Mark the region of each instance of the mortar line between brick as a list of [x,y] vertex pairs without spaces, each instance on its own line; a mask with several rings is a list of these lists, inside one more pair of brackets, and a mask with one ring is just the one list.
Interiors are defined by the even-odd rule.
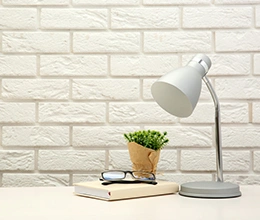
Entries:
[[248,170],[252,172],[250,173],[254,173],[254,150],[250,150],[250,165],[249,169],[251,170]]
[[39,154],[39,149],[35,149],[34,152],[34,170],[35,172],[39,172],[38,164]]
[[248,117],[249,123],[253,123],[253,106],[252,102],[249,102],[248,105],[248,115],[249,119]]

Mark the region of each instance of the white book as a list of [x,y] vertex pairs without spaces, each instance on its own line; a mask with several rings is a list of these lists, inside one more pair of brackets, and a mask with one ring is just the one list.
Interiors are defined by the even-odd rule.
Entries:
[[76,195],[83,196],[110,201],[111,200],[116,200],[134,198],[152,196],[170,194],[176,193],[179,191],[179,187],[178,183],[165,181],[160,181],[155,185],[145,183],[129,184],[121,184],[115,183],[108,185],[102,185],[102,181],[90,181],[88,182],[82,182],[74,184],[74,192]]

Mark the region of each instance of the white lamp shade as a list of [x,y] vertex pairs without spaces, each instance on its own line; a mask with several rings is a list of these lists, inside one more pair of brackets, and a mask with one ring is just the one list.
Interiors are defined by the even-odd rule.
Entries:
[[199,54],[193,58],[187,66],[180,68],[169,73],[163,76],[154,83],[151,88],[153,97],[158,104],[160,106],[169,113],[178,117],[187,117],[191,115],[198,101],[201,92],[202,78],[207,72],[211,65],[211,63],[208,57],[205,58],[205,55]]

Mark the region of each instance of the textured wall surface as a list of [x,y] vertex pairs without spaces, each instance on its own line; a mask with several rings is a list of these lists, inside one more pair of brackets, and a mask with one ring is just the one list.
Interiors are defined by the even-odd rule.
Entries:
[[224,179],[241,184],[260,184],[260,0],[19,0],[0,0],[0,100],[0,186],[6,187],[17,186],[59,186],[70,185],[74,182],[97,179],[100,172],[106,169],[132,169],[123,133],[141,129],[155,129],[168,132],[170,143],[162,150],[158,170],[158,178],[174,181],[181,183],[194,180],[213,180],[215,176],[214,121],[214,104],[204,84],[199,104],[190,118],[178,118],[165,112],[153,101],[150,90],[151,85],[157,78],[171,70],[186,64],[197,53],[206,53],[212,60],[213,64],[208,75],[218,95],[221,105],[224,171]]

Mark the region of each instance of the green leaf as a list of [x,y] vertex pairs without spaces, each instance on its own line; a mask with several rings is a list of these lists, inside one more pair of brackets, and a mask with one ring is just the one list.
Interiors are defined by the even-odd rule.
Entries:
[[139,131],[133,132],[126,134],[124,134],[125,139],[129,142],[135,142],[145,147],[150,149],[157,150],[161,149],[170,141],[166,138],[167,132],[160,133],[159,131],[152,130],[141,130]]

